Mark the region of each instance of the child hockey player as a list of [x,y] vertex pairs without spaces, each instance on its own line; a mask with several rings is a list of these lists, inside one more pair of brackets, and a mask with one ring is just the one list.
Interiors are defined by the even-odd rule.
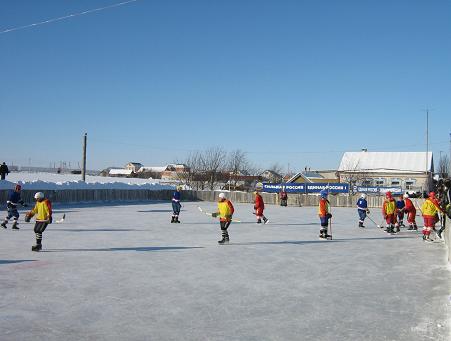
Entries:
[[30,221],[32,217],[36,215],[36,222],[34,227],[34,231],[36,236],[36,245],[32,246],[32,251],[40,251],[42,248],[42,234],[48,225],[52,223],[52,209],[51,202],[46,198],[42,192],[37,192],[34,196],[36,203],[34,207],[31,211],[27,213],[25,220],[28,222]]
[[264,215],[263,213],[264,209],[264,202],[262,197],[258,191],[255,191],[254,193],[255,197],[254,202],[254,206],[255,214],[257,218],[257,224],[263,223],[262,222],[262,218],[265,225],[268,221],[268,220]]
[[397,211],[397,215],[398,221],[397,219],[398,225],[397,223],[398,231],[399,233],[399,227],[405,227],[404,223],[403,222],[405,210],[405,203],[403,199],[403,195],[398,198],[400,199],[396,201]]
[[172,223],[180,223],[179,219],[178,219],[181,208],[181,202],[180,204],[181,196],[181,187],[177,185],[176,190],[173,194],[172,201],[173,216],[172,214],[171,224]]
[[320,233],[319,237],[322,238],[327,239],[332,237],[332,236],[328,234],[328,230],[329,220],[332,216],[330,212],[330,204],[327,198],[328,194],[326,190],[324,190],[320,192],[320,194],[319,209],[318,213],[320,220],[321,226]]
[[409,225],[408,230],[418,230],[418,228],[416,222],[416,209],[414,205],[410,199],[409,200],[409,196],[406,192],[403,197],[404,197],[404,201],[405,205],[404,208],[404,212],[406,212],[407,216],[407,222]]
[[423,240],[429,241],[431,231],[435,229],[436,217],[439,211],[439,209],[434,202],[435,197],[435,193],[431,192],[428,197],[422,205],[421,210],[423,216],[424,222],[424,227],[422,232],[423,234]]
[[212,213],[212,217],[218,217],[219,215],[220,221],[220,226],[222,234],[222,239],[217,243],[222,244],[229,243],[229,235],[227,230],[231,223],[234,210],[233,204],[226,198],[224,193],[220,193],[219,195],[218,208],[218,212]]
[[[386,197],[383,204],[382,211],[383,216],[386,222],[387,227],[385,231],[392,234],[396,233],[394,229],[396,224],[396,202],[392,196],[391,192],[387,192]],[[399,225],[396,230],[399,231]]]
[[365,226],[363,225],[367,214],[369,211],[367,202],[366,198],[366,194],[361,194],[361,195],[358,201],[357,202],[357,209],[359,217],[359,227],[364,228]]
[[26,205],[21,198],[21,186],[17,184],[14,190],[9,190],[7,200],[7,215],[1,226],[6,229],[9,219],[13,218],[13,222],[12,229],[17,230],[19,229],[18,224],[19,212],[18,214],[17,205],[20,204],[24,207],[26,207]]

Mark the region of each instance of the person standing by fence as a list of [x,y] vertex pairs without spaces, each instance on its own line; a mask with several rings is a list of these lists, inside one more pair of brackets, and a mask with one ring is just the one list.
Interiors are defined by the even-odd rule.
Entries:
[[9,171],[8,167],[4,161],[1,166],[0,164],[0,172],[1,180],[5,180],[6,175],[10,174],[9,173]]

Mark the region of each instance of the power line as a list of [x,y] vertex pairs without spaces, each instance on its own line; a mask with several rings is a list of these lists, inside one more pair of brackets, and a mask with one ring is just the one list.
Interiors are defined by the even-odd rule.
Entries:
[[125,1],[118,3],[106,6],[80,12],[67,15],[61,17],[53,18],[43,21],[35,23],[22,26],[15,27],[0,31],[0,34],[8,33],[11,32],[24,29],[42,25],[59,21],[79,16],[112,8],[121,6],[138,1],[140,0],[127,0],[129,1]]

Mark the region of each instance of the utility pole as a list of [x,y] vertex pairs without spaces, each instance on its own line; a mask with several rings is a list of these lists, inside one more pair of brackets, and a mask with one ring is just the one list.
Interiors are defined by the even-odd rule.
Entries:
[[82,181],[84,181],[85,183],[86,175],[86,157],[87,139],[87,133],[84,134],[83,145],[83,152],[82,169]]
[[426,108],[426,156],[425,158],[426,162],[426,166],[425,170],[426,178],[424,189],[425,191],[429,191],[430,182],[429,178],[428,159],[429,141],[428,137],[429,133],[429,110],[430,109]]

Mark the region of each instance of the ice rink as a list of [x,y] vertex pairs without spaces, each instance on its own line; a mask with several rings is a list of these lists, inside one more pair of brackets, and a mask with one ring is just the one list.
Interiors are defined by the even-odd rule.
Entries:
[[[39,253],[30,252],[34,241],[33,224],[25,224],[21,215],[20,231],[1,230],[0,267],[0,340],[247,340],[407,340],[450,340],[451,277],[443,244],[423,242],[417,233],[404,230],[397,236],[388,235],[367,220],[365,229],[358,229],[356,209],[333,208],[333,241],[318,240],[319,224],[315,206],[305,208],[268,206],[265,212],[271,223],[257,226],[251,204],[236,204],[235,217],[242,223],[233,223],[229,229],[231,244],[219,246],[220,231],[218,221],[199,212],[198,205],[208,211],[215,210],[214,202],[183,203],[179,224],[170,224],[171,204],[159,202],[135,205],[101,206],[55,206],[54,220],[66,213],[65,223],[50,225],[43,235],[43,251]],[[379,209],[372,213],[380,223]]]

